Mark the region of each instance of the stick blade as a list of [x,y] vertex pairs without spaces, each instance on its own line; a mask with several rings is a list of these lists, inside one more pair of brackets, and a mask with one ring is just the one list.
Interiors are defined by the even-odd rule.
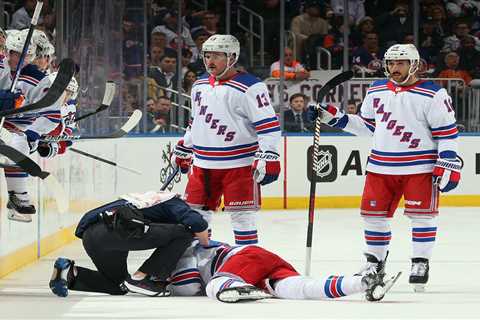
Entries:
[[347,81],[351,79],[354,75],[353,71],[349,70],[341,73],[337,75],[328,81],[319,91],[317,97],[317,103],[321,103],[326,95],[334,88],[342,83]]
[[102,102],[102,107],[104,106],[109,107],[115,95],[116,90],[116,86],[114,82],[112,81],[107,81],[106,83],[104,95]]
[[142,117],[142,113],[139,109],[135,110],[128,120],[120,129],[126,133],[130,132],[134,127],[138,124]]

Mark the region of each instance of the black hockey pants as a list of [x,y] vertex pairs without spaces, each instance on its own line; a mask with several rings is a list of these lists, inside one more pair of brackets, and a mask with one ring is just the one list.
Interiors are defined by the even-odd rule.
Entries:
[[108,229],[105,224],[100,222],[90,226],[83,235],[83,246],[95,265],[98,271],[76,266],[78,273],[73,282],[69,284],[69,289],[79,291],[98,292],[119,295],[126,294],[119,286],[128,277],[127,260],[129,251],[136,250],[156,249],[138,270],[142,272],[164,280],[169,277],[186,248],[192,243],[193,235],[183,225],[175,224],[166,224],[152,223],[148,231],[140,238],[124,238],[118,232]]

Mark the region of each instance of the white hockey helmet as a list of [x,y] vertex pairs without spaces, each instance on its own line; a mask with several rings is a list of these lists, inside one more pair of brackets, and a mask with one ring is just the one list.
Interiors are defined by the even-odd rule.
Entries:
[[37,46],[37,50],[36,52],[37,56],[42,57],[48,56],[48,57],[52,56],[55,52],[55,48],[53,46],[50,42],[47,36],[43,31],[39,30],[34,30],[33,37],[32,35],[32,40]]
[[[8,51],[12,51],[16,52],[21,53],[23,49],[27,35],[27,33],[22,31],[19,31],[13,30],[11,31],[7,31],[6,47]],[[35,58],[36,48],[36,44],[32,41],[31,40],[27,50],[27,55],[31,55],[33,60],[34,56]]]
[[407,82],[410,77],[416,73],[419,67],[420,61],[420,56],[418,51],[414,44],[395,44],[390,47],[386,52],[384,56],[383,63],[385,71],[385,75],[390,78],[390,73],[387,65],[388,61],[397,60],[408,60],[410,63],[410,67],[408,72],[408,76],[403,82],[398,84],[403,84]]
[[216,77],[220,77],[228,71],[232,67],[233,67],[238,60],[240,52],[240,44],[237,38],[232,35],[215,34],[211,36],[203,43],[202,48],[202,56],[206,68],[208,71],[208,67],[205,63],[205,58],[204,54],[208,52],[222,52],[226,54],[227,58],[227,66],[224,72]]
[[[71,99],[76,99],[78,94],[78,90],[79,88],[77,80],[76,81],[75,77],[72,77],[69,83],[66,88],[66,91],[72,92]],[[58,73],[59,72],[54,72],[48,75],[49,78],[51,83],[53,83]]]

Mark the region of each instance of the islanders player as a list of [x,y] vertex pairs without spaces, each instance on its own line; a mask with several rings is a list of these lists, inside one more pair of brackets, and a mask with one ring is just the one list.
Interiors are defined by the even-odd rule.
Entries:
[[247,73],[238,72],[234,67],[239,57],[240,48],[238,40],[234,36],[216,34],[207,39],[202,48],[203,60],[208,73],[195,82],[191,91],[192,105],[191,124],[183,139],[177,145],[173,153],[174,162],[184,173],[188,172],[193,159],[193,163],[185,193],[187,203],[201,212],[207,221],[211,221],[212,211],[218,209],[223,194],[225,211],[230,213],[236,244],[242,245],[258,243],[256,213],[260,207],[260,189],[258,185],[266,185],[277,180],[280,172],[280,163],[278,150],[281,135],[279,122],[271,103],[266,85],[255,77]]
[[321,121],[331,126],[359,135],[373,136],[373,146],[368,160],[367,173],[361,204],[361,215],[364,220],[367,264],[360,273],[372,268],[383,273],[391,237],[390,221],[403,195],[405,202],[404,214],[411,220],[412,248],[412,261],[409,282],[414,285],[415,291],[423,291],[429,276],[429,263],[436,239],[439,192],[448,192],[455,188],[460,181],[461,162],[457,156],[457,138],[458,134],[452,101],[446,90],[431,81],[425,81],[416,77],[420,58],[416,47],[411,44],[397,44],[390,47],[385,54],[384,59],[385,72],[387,79],[373,82],[362,104],[360,115],[347,115],[332,105],[321,104],[308,107],[314,118],[320,109]]

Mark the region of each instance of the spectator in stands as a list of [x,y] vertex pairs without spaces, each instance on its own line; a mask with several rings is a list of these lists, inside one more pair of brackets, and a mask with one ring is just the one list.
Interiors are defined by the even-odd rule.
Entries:
[[166,96],[161,96],[157,101],[154,107],[152,116],[153,120],[154,128],[149,132],[156,132],[165,133],[170,131],[170,113],[172,105],[171,100]]
[[[156,26],[151,32],[163,32],[166,36],[167,47],[171,48],[176,49],[177,45],[176,41],[177,39],[177,23],[178,25],[177,13],[176,11],[170,10],[165,14],[163,20],[165,25]],[[191,48],[195,47],[195,44],[190,33],[190,31],[182,22],[182,30],[181,34],[183,47],[186,48]]]
[[[304,13],[293,18],[291,25],[291,31],[295,34],[297,53],[297,57],[302,57],[305,51],[309,52],[311,55],[311,51],[315,52],[315,47],[322,44],[324,35],[328,34],[328,24],[326,20],[321,17],[322,10],[326,9],[323,1],[317,0],[307,0],[305,3],[305,11]],[[314,36],[309,40],[307,46],[306,43],[307,39],[312,36]]]
[[160,67],[155,67],[153,66],[149,68],[149,77],[153,78],[161,88],[168,88],[176,90],[177,79],[176,70],[176,53],[169,50],[167,50],[160,60]]
[[188,68],[196,72],[198,76],[206,72],[205,66],[204,65],[203,60],[200,54],[202,49],[203,43],[208,39],[209,35],[205,30],[201,29],[202,30],[199,30],[193,34],[193,38],[195,42],[195,48],[193,48],[192,53],[192,61],[189,65]]
[[149,62],[149,66],[153,66],[158,67],[160,66],[160,60],[163,55],[164,55],[164,51],[161,47],[155,46],[151,46],[150,51]]
[[121,113],[131,114],[134,110],[139,109],[140,104],[139,103],[140,101],[138,93],[138,89],[139,89],[134,82],[126,82],[123,87],[122,90],[122,108]]
[[[343,23],[344,19],[342,15],[334,14],[328,18],[329,23],[331,27],[328,33],[323,40],[323,47],[329,51],[331,55],[331,69],[339,69],[343,64],[343,51],[344,47],[343,42],[343,31],[344,25]],[[323,69],[328,69],[328,66],[326,62],[326,59],[322,59],[319,67]]]
[[442,38],[448,35],[448,23],[445,11],[442,5],[440,4],[435,4],[430,7],[430,12],[428,16],[427,15],[427,19],[431,19],[434,25],[435,30]]
[[421,24],[421,29],[419,35],[419,47],[418,47],[420,55],[423,59],[425,59],[430,68],[435,66],[437,62],[436,58],[441,47],[443,42],[443,40],[439,34],[435,30],[434,24],[432,20],[426,20]]
[[193,84],[197,79],[197,76],[195,72],[191,70],[188,70],[185,74],[183,80],[183,88],[184,92],[186,95],[190,95]]
[[215,12],[206,10],[204,13],[202,19],[202,24],[203,28],[209,35],[213,35],[219,33],[219,17]]
[[290,132],[307,132],[312,130],[312,123],[308,121],[306,111],[306,104],[307,100],[306,96],[300,93],[296,93],[291,96],[289,100],[290,104],[290,109],[284,112],[284,127],[285,131]]
[[188,65],[190,64],[192,57],[192,53],[189,49],[185,48],[182,48],[182,57],[181,61],[182,67],[182,79],[188,70],[189,70]]
[[[349,12],[349,19],[350,17],[349,25],[353,26],[359,24],[361,20],[365,17],[365,12],[364,1],[353,0],[349,0],[348,6]],[[331,0],[330,3],[333,10],[335,14],[343,16],[344,12],[344,8],[343,4],[344,0]]]
[[[468,71],[464,70],[459,70],[458,65],[459,67],[459,55],[455,52],[449,52],[445,57],[445,62],[446,68],[439,73],[438,76],[440,78],[459,78],[463,80],[466,85],[468,85],[472,79]],[[448,81],[442,81],[442,86],[446,87]],[[459,86],[462,87],[461,83]]]
[[378,34],[371,32],[364,35],[363,42],[363,46],[356,49],[353,53],[353,64],[356,68],[364,71],[368,73],[368,75],[374,75],[381,72],[382,67],[382,63],[383,53],[379,46]]
[[[289,48],[285,48],[284,54],[285,58],[284,57],[285,71],[285,79],[290,80],[302,80],[307,79],[310,75],[309,71],[306,70],[301,63],[293,58],[293,51]],[[275,61],[271,66],[271,76],[275,78],[280,78],[280,61]]]
[[142,66],[144,62],[143,43],[140,41],[141,37],[139,33],[138,25],[133,17],[126,14],[123,20],[123,48],[124,70],[125,77],[128,79],[137,77],[141,75],[143,70]]
[[397,0],[395,4],[394,10],[391,11],[379,16],[377,19],[377,28],[380,33],[381,42],[385,44],[385,47],[389,47],[395,43],[400,43],[403,39],[406,33],[413,34],[413,29],[412,27],[413,23],[411,13],[409,13],[409,6],[407,1],[401,0]]
[[368,16],[365,16],[359,23],[357,27],[358,28],[353,28],[351,31],[351,41],[352,47],[357,47],[362,45],[362,40],[365,34],[372,32],[375,32],[375,24],[374,19]]
[[166,45],[167,43],[166,36],[162,31],[161,33],[158,29],[154,30],[156,29],[152,30],[150,38],[150,46],[153,47],[157,47],[161,48],[162,51],[165,51]]
[[23,6],[19,9],[12,15],[12,19],[10,24],[9,29],[15,29],[20,30],[24,29],[29,28],[33,14],[37,1],[35,0],[24,0],[23,2]]
[[477,50],[480,50],[480,40],[476,37],[472,36],[470,33],[470,28],[467,22],[463,21],[464,20],[460,20],[455,23],[454,34],[450,36],[445,38],[443,42],[444,44],[442,50],[445,53],[458,50],[460,46],[461,40],[464,36],[469,36],[473,37],[475,46]]
[[459,57],[460,58],[459,67],[460,70],[468,70],[471,76],[476,79],[480,79],[480,51],[476,48],[475,43],[475,39],[472,35],[467,35],[462,38],[460,47],[458,51]]
[[357,114],[359,109],[357,109],[357,104],[355,100],[349,100],[347,104],[347,108],[346,106],[345,111],[347,114]]

